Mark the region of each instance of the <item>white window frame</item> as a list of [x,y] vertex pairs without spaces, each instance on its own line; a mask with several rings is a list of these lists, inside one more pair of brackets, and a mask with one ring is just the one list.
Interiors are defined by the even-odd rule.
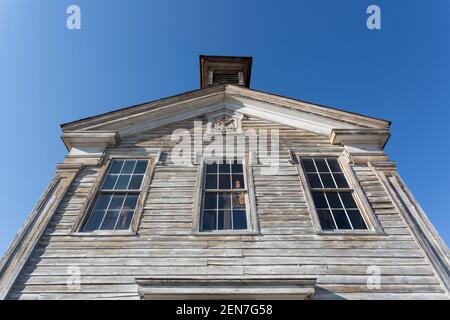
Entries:
[[[236,155],[232,156],[226,156],[226,160],[236,159],[242,161],[245,189],[239,190],[246,193],[245,194],[247,229],[238,229],[234,230],[230,229],[226,230],[202,230],[202,214],[204,198],[203,195],[205,191],[204,187],[205,183],[205,161],[222,161],[223,158],[203,157],[198,167],[197,180],[195,191],[196,200],[195,200],[193,218],[192,233],[196,235],[242,235],[257,234],[259,233],[259,229],[257,221],[256,202],[255,198],[253,178],[253,169],[249,164],[248,157],[241,157]],[[220,190],[217,192],[221,192],[225,190]]]
[[[155,156],[125,156],[115,155],[108,157],[104,164],[102,164],[93,188],[89,194],[78,218],[72,229],[71,235],[76,236],[112,236],[133,235],[137,234],[139,222],[143,213],[144,203],[148,194],[150,182],[153,175],[155,164]],[[131,190],[131,192],[139,193],[137,204],[128,230],[102,230],[84,231],[83,229],[91,214],[91,211],[96,201],[98,194],[102,192],[101,187],[109,172],[111,165],[114,160],[147,160],[148,162],[141,185],[140,190]],[[130,192],[130,190],[118,191],[125,193]]]
[[[349,160],[341,153],[296,153],[297,161],[296,165],[299,173],[300,179],[302,185],[314,228],[317,234],[328,235],[365,235],[377,235],[375,234],[385,235],[372,209],[349,164]],[[367,229],[345,229],[323,230],[321,226],[317,210],[315,206],[310,187],[301,160],[304,158],[336,158],[341,168],[345,178],[350,188],[341,191],[350,191],[367,226]]]

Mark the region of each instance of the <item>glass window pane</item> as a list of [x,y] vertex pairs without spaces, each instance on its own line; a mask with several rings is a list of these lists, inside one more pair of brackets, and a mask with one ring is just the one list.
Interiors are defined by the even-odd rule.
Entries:
[[117,210],[108,210],[101,226],[100,230],[113,230],[115,226],[119,213],[119,211]]
[[311,188],[322,188],[322,185],[319,179],[319,178],[318,174],[307,174],[307,177]]
[[99,195],[96,200],[93,210],[106,210],[111,198],[111,194],[99,194]]
[[117,210],[121,209],[123,203],[125,198],[125,195],[119,194],[114,194],[109,207],[108,210]]
[[309,172],[313,173],[317,171],[316,170],[312,159],[302,159],[302,161],[305,171],[309,173]]
[[144,174],[146,170],[148,162],[147,160],[138,160],[136,166],[134,170],[134,174]]
[[330,168],[332,172],[342,172],[339,164],[337,160],[338,159],[334,159],[328,158],[327,161]]
[[333,214],[337,225],[338,229],[352,229],[344,210],[333,210]]
[[213,193],[210,192],[206,193],[205,192],[204,208],[207,209],[216,209],[217,207],[217,193]]
[[218,210],[218,230],[228,230],[232,229],[231,222],[231,210]]
[[235,189],[243,189],[245,188],[244,181],[244,177],[243,175],[239,175],[233,174],[232,177],[232,188]]
[[113,189],[116,182],[118,178],[118,175],[108,175],[106,178],[104,183],[103,184],[102,189],[108,190],[109,189]]
[[[139,195],[138,193],[124,194],[112,193],[114,194],[99,193],[91,213],[83,229],[87,231],[92,230],[99,230],[128,229],[132,219]],[[102,190],[127,190],[127,188],[135,190],[140,190],[144,175],[148,164],[148,160],[112,160],[110,166],[109,171],[102,185]]]
[[231,194],[229,193],[219,193],[218,206],[219,209],[231,209]]
[[328,207],[328,205],[326,201],[325,196],[323,192],[312,192],[314,203],[317,209],[327,209]]
[[218,189],[217,182],[217,175],[213,174],[207,174],[206,177],[206,183],[205,188],[208,189]]
[[121,190],[126,190],[128,186],[131,176],[132,175],[120,175],[120,176],[114,189]]
[[128,194],[126,197],[125,201],[123,205],[123,209],[129,209],[134,210],[136,206],[139,195],[137,194]]
[[224,210],[223,212],[224,226],[224,230],[228,230],[232,229],[232,227],[231,222],[232,224],[231,217],[231,210]]
[[228,163],[220,163],[219,166],[219,173],[230,173],[230,164]]
[[223,230],[224,228],[224,210],[218,210],[217,220],[218,218],[217,225],[217,229],[219,230]]
[[347,188],[349,187],[347,182],[346,181],[344,174],[340,173],[336,173],[338,174],[333,174],[334,177],[338,188]]
[[124,161],[122,160],[113,160],[111,166],[109,173],[120,173],[120,171],[122,167]]
[[245,201],[245,193],[243,192],[239,192],[241,193],[234,193],[232,194],[232,198],[233,204],[232,202],[233,208],[234,209],[245,209],[246,204]]
[[332,174],[322,173],[321,172],[320,176],[322,180],[322,182],[324,186],[324,188],[336,188],[335,184],[331,175]]
[[328,173],[329,171],[329,170],[325,161],[325,159],[314,159],[315,162],[318,170],[319,172],[323,172]]
[[232,173],[243,173],[243,168],[242,163],[240,163],[236,160],[232,163],[231,167],[232,171]]
[[203,213],[203,221],[202,230],[216,230],[216,211],[208,210],[204,210]]
[[135,160],[127,160],[124,165],[122,169],[121,174],[131,174],[133,172],[136,162]]
[[341,198],[344,204],[345,208],[357,208],[357,206],[355,202],[351,192],[339,192]]
[[125,208],[120,211],[120,212],[116,226],[115,230],[125,230],[129,229],[130,225],[134,212],[134,210],[128,209]]
[[130,183],[128,187],[128,189],[133,190],[139,190],[141,187],[142,182],[143,178],[143,175],[139,175],[141,174],[137,175],[133,175],[131,179]]
[[83,231],[90,232],[88,231],[93,231],[98,229],[101,222],[103,218],[105,211],[103,210],[96,210],[92,211],[83,229]]
[[328,200],[329,204],[332,209],[335,208],[342,208],[342,205],[337,192],[326,192],[326,196]]
[[365,222],[359,210],[347,210],[347,212],[352,223],[354,229],[367,229],[366,223]]
[[233,210],[233,228],[234,230],[247,229],[246,215],[246,211],[244,210]]
[[335,227],[331,214],[329,210],[317,210],[321,226],[322,229],[325,230],[334,230],[335,228]]
[[219,177],[219,189],[231,189],[231,178],[229,174],[220,174]]
[[211,164],[206,164],[206,173],[217,173],[217,165],[215,162]]

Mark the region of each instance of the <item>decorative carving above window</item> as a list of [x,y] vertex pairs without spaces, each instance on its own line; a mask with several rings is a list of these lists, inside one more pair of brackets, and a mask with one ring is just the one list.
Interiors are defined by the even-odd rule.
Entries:
[[241,122],[243,115],[241,114],[235,114],[231,112],[226,112],[228,113],[215,114],[208,117],[207,133],[214,134],[237,134],[242,133],[242,126]]
[[225,133],[236,132],[237,130],[237,122],[235,118],[233,118],[226,116],[222,116],[215,119],[213,124],[212,131],[218,133]]

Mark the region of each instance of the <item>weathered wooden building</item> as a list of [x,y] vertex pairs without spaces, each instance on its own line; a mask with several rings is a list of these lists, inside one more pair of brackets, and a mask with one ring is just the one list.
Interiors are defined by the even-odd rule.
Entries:
[[197,298],[303,299],[448,299],[450,290],[449,251],[398,174],[394,161],[389,160],[383,149],[390,135],[390,122],[340,110],[249,89],[252,59],[243,57],[210,57],[200,56],[201,89],[80,120],[62,125],[62,139],[68,150],[64,163],[57,164],[55,176],[0,262],[0,298],[7,299],[191,299]]

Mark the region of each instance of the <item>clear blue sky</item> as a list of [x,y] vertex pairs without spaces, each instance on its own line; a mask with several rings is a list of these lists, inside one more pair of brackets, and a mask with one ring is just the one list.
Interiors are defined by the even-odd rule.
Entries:
[[[0,0],[0,95],[1,121],[0,248],[3,252],[53,176],[56,162],[63,162],[66,151],[61,141],[59,124],[194,89],[199,87],[198,54],[253,56],[252,88],[311,101],[393,121],[391,138],[386,149],[391,159],[398,161],[399,171],[445,241],[450,242],[450,209],[447,202],[450,197],[450,144],[448,136],[450,115],[450,0],[420,1],[416,0],[274,1],[152,1],[48,0],[44,1]],[[382,30],[372,32],[366,28],[366,7],[371,4],[380,5],[382,12]],[[66,8],[71,4],[80,5],[82,13],[82,30],[66,29]]]

